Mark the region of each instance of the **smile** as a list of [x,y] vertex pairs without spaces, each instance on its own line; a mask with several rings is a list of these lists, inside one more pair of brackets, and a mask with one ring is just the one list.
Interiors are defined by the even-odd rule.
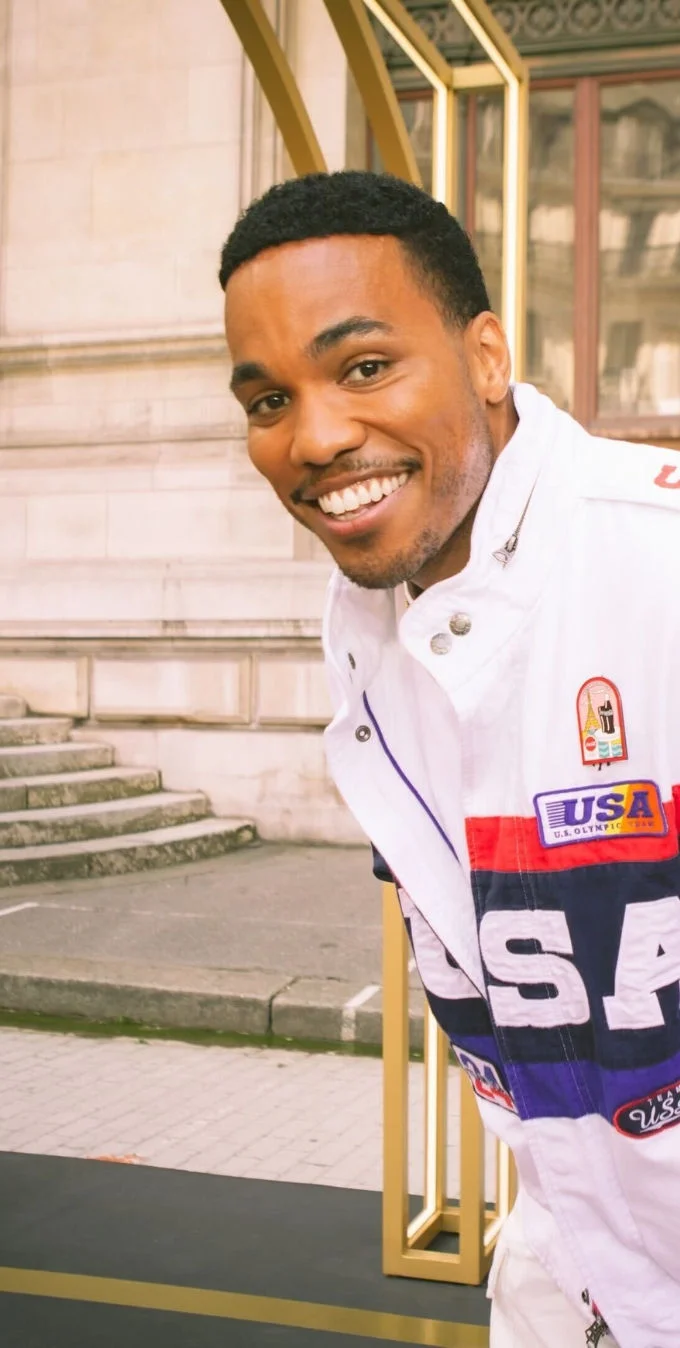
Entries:
[[377,504],[395,492],[407,482],[409,473],[403,472],[392,477],[372,478],[360,481],[339,491],[333,491],[318,498],[318,505],[324,514],[340,518],[350,516]]

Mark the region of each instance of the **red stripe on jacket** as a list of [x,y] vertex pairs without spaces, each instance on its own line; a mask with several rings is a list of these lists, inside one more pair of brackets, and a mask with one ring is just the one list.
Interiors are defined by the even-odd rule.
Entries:
[[662,861],[679,855],[678,822],[680,818],[680,786],[673,788],[673,800],[663,805],[669,825],[668,833],[661,837],[608,836],[604,838],[546,846],[541,841],[536,817],[472,817],[465,822],[470,863],[472,870],[517,873],[524,871],[546,872],[613,863]]

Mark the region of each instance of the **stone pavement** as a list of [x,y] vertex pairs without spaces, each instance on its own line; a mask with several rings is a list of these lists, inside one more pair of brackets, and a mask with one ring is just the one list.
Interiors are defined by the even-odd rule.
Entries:
[[[225,1175],[375,1190],[382,1188],[381,1156],[382,1148],[381,1063],[374,1058],[251,1047],[214,1047],[124,1038],[99,1038],[0,1028],[0,1150],[122,1161]],[[423,1193],[423,1066],[410,1064],[410,1127],[409,1192]],[[448,1188],[451,1199],[459,1195],[458,1069],[449,1072]],[[487,1146],[487,1197],[493,1196],[495,1148]]]
[[[112,1022],[126,1020],[145,1025],[288,1039],[379,1046],[381,1036],[381,887],[372,877],[369,847],[342,848],[262,844],[211,860],[158,871],[23,887],[0,895],[0,1011]],[[412,971],[412,1033],[416,1045],[422,1037],[422,994]]]

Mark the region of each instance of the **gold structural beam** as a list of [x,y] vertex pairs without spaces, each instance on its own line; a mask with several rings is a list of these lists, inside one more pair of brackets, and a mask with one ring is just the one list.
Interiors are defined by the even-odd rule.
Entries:
[[457,157],[456,152],[455,99],[451,67],[399,0],[364,0],[365,4],[433,88],[433,156],[432,195],[454,213],[456,209],[456,179]]
[[523,378],[525,359],[525,333],[528,165],[528,100],[529,74],[527,65],[493,14],[485,0],[451,0],[451,4],[482,47],[505,87],[505,133],[503,189],[503,252],[501,312],[513,360],[513,372],[516,379]]
[[413,150],[385,62],[367,15],[364,0],[325,0],[326,7],[343,47],[377,143],[385,170],[422,187],[422,181]]
[[262,89],[270,105],[296,174],[300,175],[326,171],[325,159],[293,74],[273,28],[263,8],[261,0],[220,0],[254,69]]
[[[383,1094],[384,1108],[383,1177],[383,1271],[388,1275],[478,1285],[488,1272],[500,1228],[514,1201],[516,1182],[514,1165],[507,1148],[496,1140],[496,1193],[493,1205],[487,1206],[485,1188],[485,1135],[472,1087],[465,1073],[459,1067],[460,1103],[458,1202],[447,1199],[447,1083],[450,1045],[426,1004],[424,1024],[424,1130],[425,1152],[422,1209],[409,1220],[409,1016],[408,963],[410,947],[394,885],[383,885]],[[455,1253],[430,1247],[441,1233],[458,1235],[458,1249]]]

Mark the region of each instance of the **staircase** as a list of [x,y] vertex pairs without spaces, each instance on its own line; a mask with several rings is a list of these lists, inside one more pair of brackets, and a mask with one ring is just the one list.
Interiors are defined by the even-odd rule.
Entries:
[[184,792],[163,790],[158,770],[115,766],[113,747],[100,743],[73,742],[70,737],[73,723],[69,719],[28,715],[25,704],[17,697],[0,695],[0,887],[54,880],[103,876],[166,866],[217,856],[256,841],[256,829],[250,821],[212,817],[208,798],[200,791]]

